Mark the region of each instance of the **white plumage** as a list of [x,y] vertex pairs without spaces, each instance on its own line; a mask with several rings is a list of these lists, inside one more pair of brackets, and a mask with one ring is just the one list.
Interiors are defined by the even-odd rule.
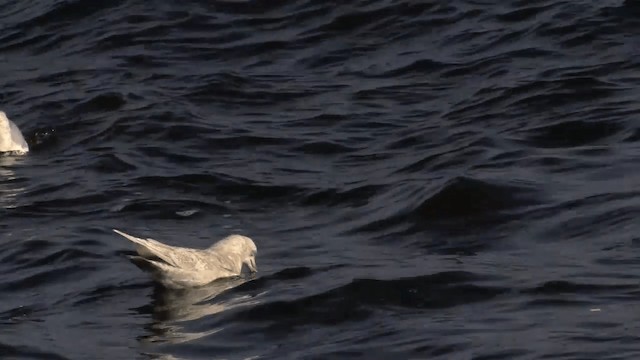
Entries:
[[17,154],[25,154],[30,150],[22,134],[17,126],[10,120],[9,120],[4,112],[0,111],[0,152],[13,152]]
[[241,275],[244,265],[250,272],[257,272],[256,260],[257,250],[256,246],[250,238],[240,235],[231,235],[217,242],[207,249],[196,249],[170,246],[155,240],[138,238],[114,229],[114,231],[136,244],[137,256],[129,256],[130,260],[141,269],[150,273],[153,279],[168,288],[186,288],[206,285],[219,278],[232,277]]

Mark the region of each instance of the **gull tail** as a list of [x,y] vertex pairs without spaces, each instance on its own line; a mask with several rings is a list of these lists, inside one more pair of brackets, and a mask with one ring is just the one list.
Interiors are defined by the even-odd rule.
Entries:
[[130,260],[140,267],[140,264],[144,261],[156,267],[160,267],[157,265],[162,265],[162,267],[171,266],[177,266],[169,254],[171,251],[171,247],[152,239],[146,239],[138,238],[113,228],[113,231],[136,244],[136,250],[139,256],[129,256]]

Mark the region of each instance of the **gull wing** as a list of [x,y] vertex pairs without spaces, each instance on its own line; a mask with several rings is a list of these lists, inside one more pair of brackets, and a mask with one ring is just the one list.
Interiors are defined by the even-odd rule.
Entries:
[[207,252],[205,257],[202,250],[191,249],[179,247],[170,246],[150,238],[144,239],[135,237],[113,228],[113,231],[136,244],[136,249],[140,257],[149,260],[160,260],[167,264],[180,269],[189,270],[212,270],[214,267],[225,271],[233,272],[232,267],[222,258],[215,253]]
[[140,257],[151,260],[155,259],[157,260],[161,260],[169,265],[176,267],[183,267],[184,263],[188,263],[188,261],[178,261],[172,254],[172,252],[183,250],[182,249],[170,246],[149,238],[145,239],[135,237],[113,228],[113,231],[136,244],[136,249]]

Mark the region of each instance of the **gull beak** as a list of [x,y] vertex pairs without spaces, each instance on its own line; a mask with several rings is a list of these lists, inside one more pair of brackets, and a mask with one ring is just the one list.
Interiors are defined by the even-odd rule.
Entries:
[[256,261],[255,257],[251,257],[249,261],[249,269],[253,272],[257,272],[257,268]]

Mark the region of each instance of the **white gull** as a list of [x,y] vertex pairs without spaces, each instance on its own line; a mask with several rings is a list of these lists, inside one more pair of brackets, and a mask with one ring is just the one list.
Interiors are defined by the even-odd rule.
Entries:
[[229,235],[206,249],[194,249],[167,245],[149,238],[145,239],[135,237],[117,230],[112,230],[136,244],[137,256],[129,256],[130,260],[137,266],[143,270],[149,272],[153,279],[168,288],[176,289],[203,286],[221,278],[240,276],[245,268],[252,272],[257,272],[256,260],[257,248],[253,241],[248,237],[240,235]]
[[0,111],[0,152],[10,152],[23,155],[29,151],[29,148],[22,134],[17,126],[10,120],[9,120],[4,112]]

